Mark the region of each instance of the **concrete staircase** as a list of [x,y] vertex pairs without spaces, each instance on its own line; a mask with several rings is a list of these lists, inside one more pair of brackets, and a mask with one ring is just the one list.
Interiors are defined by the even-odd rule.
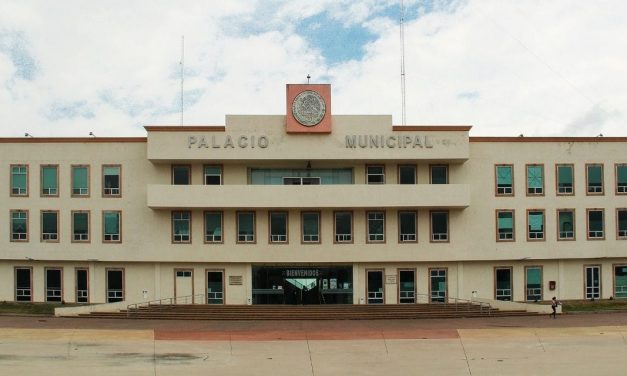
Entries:
[[524,310],[500,310],[484,305],[469,303],[457,303],[441,304],[432,304],[354,305],[218,305],[192,304],[150,304],[114,312],[95,312],[77,315],[81,317],[116,319],[150,319],[173,320],[356,320],[389,319],[427,319],[483,317],[525,316],[538,314]]

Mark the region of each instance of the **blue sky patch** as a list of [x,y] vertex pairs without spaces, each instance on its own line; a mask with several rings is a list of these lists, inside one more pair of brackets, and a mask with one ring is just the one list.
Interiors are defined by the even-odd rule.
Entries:
[[80,117],[88,119],[94,118],[95,114],[89,107],[86,101],[78,101],[66,103],[56,102],[51,105],[46,114],[46,116],[49,120],[54,121],[62,119],[73,119],[77,117]]
[[10,60],[16,68],[15,77],[27,80],[33,80],[38,72],[38,66],[36,60],[28,50],[28,43],[22,32],[11,32],[4,30],[0,30],[0,52],[8,56]]

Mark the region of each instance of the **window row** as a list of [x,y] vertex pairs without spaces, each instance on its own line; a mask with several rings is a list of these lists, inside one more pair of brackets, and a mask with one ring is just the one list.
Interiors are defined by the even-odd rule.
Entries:
[[[256,243],[257,239],[256,222],[256,212],[250,211],[241,211],[236,213],[236,243]],[[288,213],[280,211],[268,212],[268,243],[288,243],[289,239],[288,224]],[[171,215],[172,227],[172,243],[191,243],[192,211],[173,211]],[[333,243],[353,243],[354,238],[353,223],[353,211],[338,211],[333,213],[334,223]],[[301,212],[300,225],[301,232],[300,237],[301,243],[320,243],[321,212]],[[367,211],[366,216],[366,239],[368,243],[384,243],[386,239],[385,231],[386,211]],[[203,213],[205,243],[223,243],[223,211],[207,211]],[[398,216],[398,242],[402,243],[417,242],[417,211],[399,211]],[[445,211],[430,211],[430,242],[447,242],[449,238],[449,213]]]
[[[556,195],[575,195],[574,164],[555,164],[555,189]],[[545,193],[545,173],[543,164],[528,164],[525,166],[526,176],[526,196],[543,196]],[[605,191],[604,186],[604,165],[601,163],[591,163],[585,165],[585,189],[587,195],[603,195]],[[495,165],[495,191],[497,196],[514,196],[514,166],[510,164]],[[627,163],[614,164],[615,174],[615,194],[627,194]]]
[[[529,241],[545,240],[547,236],[546,229],[546,218],[544,209],[528,209],[526,213],[527,239]],[[515,241],[515,210],[511,209],[500,209],[496,211],[496,241]],[[589,240],[601,240],[605,239],[605,209],[592,208],[594,209],[586,209],[586,238]],[[576,236],[575,217],[575,209],[557,209],[556,221],[557,227],[556,236],[558,240],[575,240]],[[616,211],[616,239],[627,239],[627,208],[618,208]]]
[[[91,192],[90,175],[90,165],[71,165],[71,178],[70,187],[71,197],[89,197]],[[59,181],[59,165],[53,164],[40,166],[40,197],[59,197],[60,184]],[[103,165],[101,178],[102,180],[102,197],[121,197],[121,165]],[[29,165],[11,165],[10,168],[11,173],[10,178],[10,196],[23,197],[29,196]]]
[[[91,215],[90,211],[71,211],[71,242],[79,242],[87,243],[91,241]],[[59,219],[59,210],[40,210],[40,242],[60,242]],[[122,222],[121,211],[102,211],[102,242],[107,243],[118,243],[122,241],[121,232],[121,226]],[[12,242],[29,242],[29,210],[10,210],[10,238]]]

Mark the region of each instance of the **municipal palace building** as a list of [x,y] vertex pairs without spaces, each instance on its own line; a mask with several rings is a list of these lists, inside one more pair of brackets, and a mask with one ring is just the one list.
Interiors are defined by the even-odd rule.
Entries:
[[136,302],[183,296],[198,304],[254,305],[269,304],[411,304],[475,298],[528,302],[552,299],[627,299],[627,137],[470,137],[471,126],[394,126],[390,115],[332,115],[331,86],[326,84],[287,84],[284,115],[226,115],[225,126],[145,126],[146,137],[0,138],[0,301],[85,303]]

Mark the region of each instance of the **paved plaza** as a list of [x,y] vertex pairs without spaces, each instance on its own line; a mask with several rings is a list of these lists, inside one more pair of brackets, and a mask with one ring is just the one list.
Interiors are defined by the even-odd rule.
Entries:
[[187,375],[456,375],[623,375],[627,367],[627,313],[608,314],[564,315],[555,320],[545,316],[535,317],[429,320],[317,321],[255,322],[69,319],[65,318],[0,316],[0,375]]

